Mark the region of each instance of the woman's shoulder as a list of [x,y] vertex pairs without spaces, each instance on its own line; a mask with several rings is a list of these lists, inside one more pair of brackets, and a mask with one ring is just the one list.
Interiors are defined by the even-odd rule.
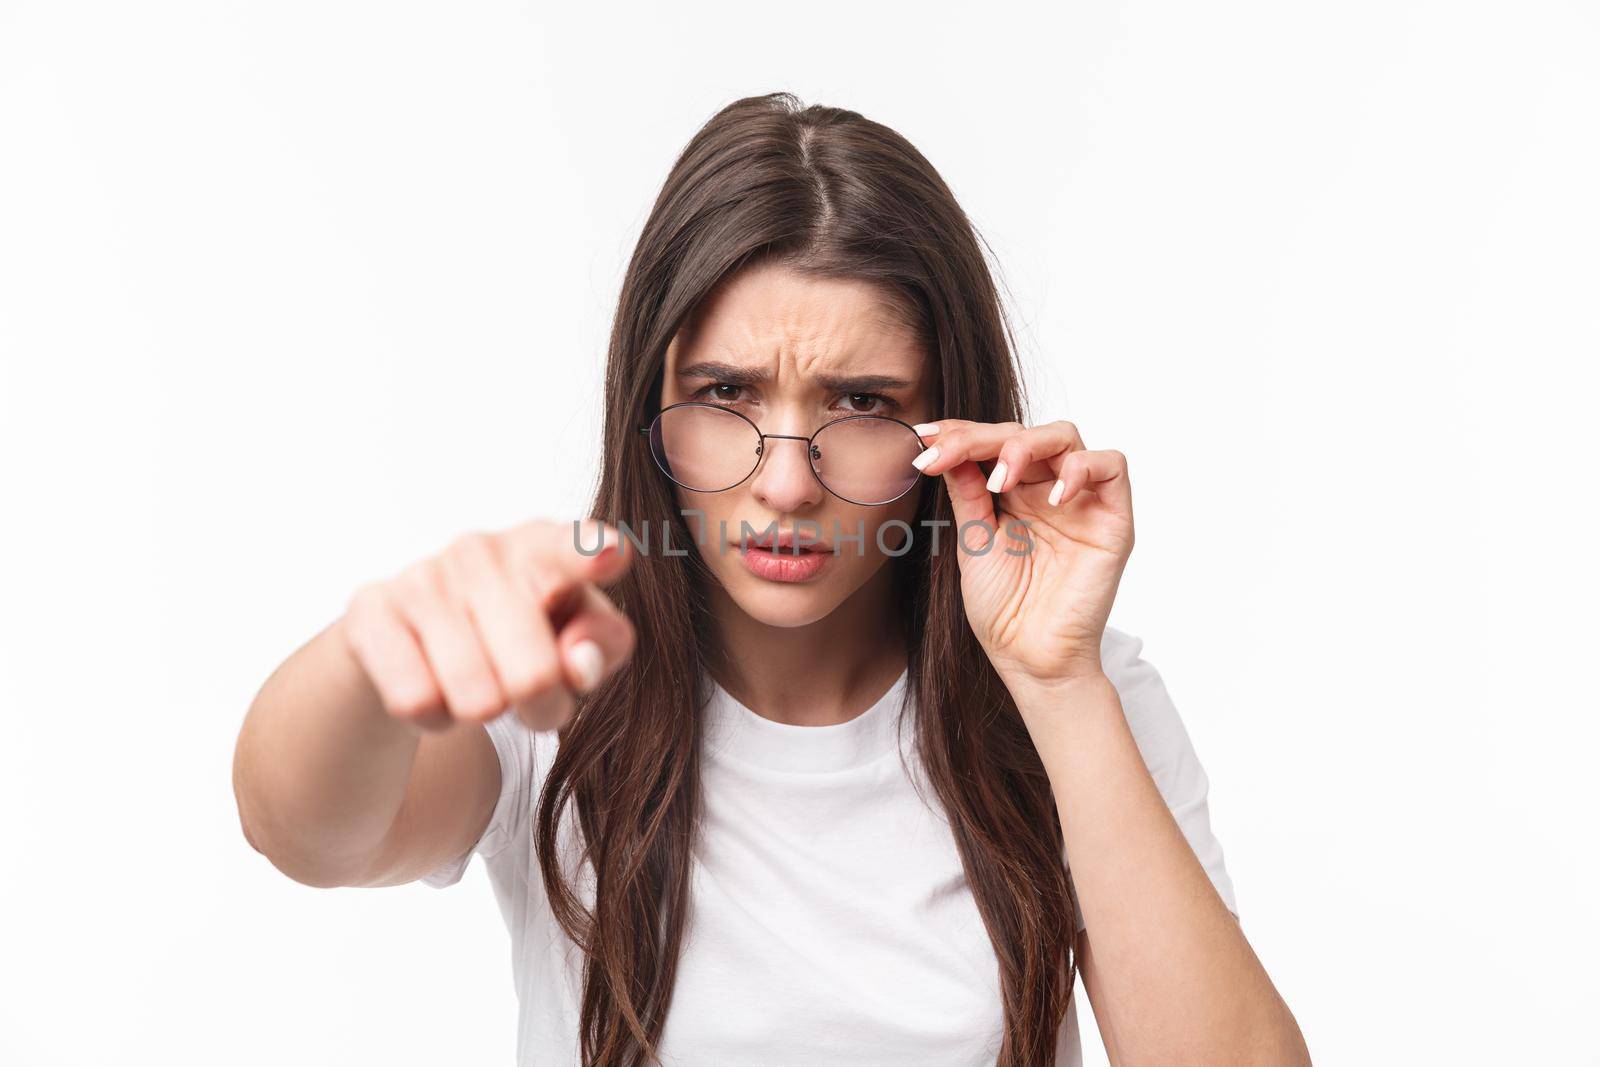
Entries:
[[529,726],[513,711],[509,710],[486,724],[486,728],[499,756],[502,770],[502,791],[514,789],[519,792],[536,791],[554,759],[559,743],[559,732],[555,730],[536,730]]
[[1101,642],[1102,663],[1109,672],[1114,667],[1120,670],[1125,670],[1139,659],[1144,647],[1144,639],[1130,632],[1108,625],[1104,629]]
[[1210,779],[1176,705],[1156,667],[1144,657],[1144,641],[1132,633],[1107,627],[1102,646],[1102,666],[1118,691],[1123,710],[1138,749],[1163,798],[1229,910],[1237,917],[1238,908],[1220,842],[1212,830],[1209,809]]
[[1160,757],[1159,749],[1166,747],[1184,748],[1190,744],[1185,726],[1161,674],[1153,663],[1145,657],[1145,640],[1137,634],[1107,625],[1103,634],[1101,646],[1102,668],[1117,690],[1131,730],[1143,750],[1148,744],[1152,751],[1146,751],[1147,759]]

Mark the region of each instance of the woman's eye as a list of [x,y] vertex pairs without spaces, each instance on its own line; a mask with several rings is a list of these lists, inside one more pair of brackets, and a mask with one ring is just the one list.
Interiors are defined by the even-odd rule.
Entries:
[[[853,393],[844,395],[843,401],[850,414],[882,414],[898,409],[898,404],[891,398],[876,393]],[[691,399],[708,400],[731,404],[748,398],[741,396],[744,386],[737,384],[719,382],[703,387],[695,393]]]
[[[892,409],[895,405],[892,400],[879,394],[867,393],[848,394],[847,403],[851,405],[854,413],[861,414],[876,414]],[[882,405],[882,409],[873,409],[869,407],[874,401]],[[854,406],[859,402],[863,402],[869,406],[863,409]]]
[[742,387],[736,384],[726,383],[715,383],[700,390],[698,395],[712,399],[731,403],[739,398],[735,395],[716,392],[720,390],[731,390],[736,394]]

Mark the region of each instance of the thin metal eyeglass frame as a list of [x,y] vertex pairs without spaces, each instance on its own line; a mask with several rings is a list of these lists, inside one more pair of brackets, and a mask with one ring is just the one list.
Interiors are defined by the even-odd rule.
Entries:
[[921,437],[910,424],[888,415],[859,414],[833,420],[818,428],[810,437],[763,433],[755,423],[742,413],[725,406],[702,401],[684,401],[664,407],[654,416],[649,424],[638,428],[640,434],[650,439],[654,428],[668,411],[685,407],[704,407],[735,416],[747,423],[757,438],[756,461],[748,472],[737,481],[721,489],[713,490],[698,489],[678,481],[664,465],[651,446],[652,459],[665,476],[675,484],[692,492],[725,492],[738,487],[750,478],[759,467],[761,458],[764,454],[766,440],[775,439],[805,441],[808,447],[809,468],[818,482],[828,493],[846,502],[860,506],[885,506],[901,499],[918,486],[925,475],[918,471],[918,477],[909,484],[907,488],[889,500],[871,503],[853,500],[833,490],[816,470],[815,463],[820,454],[814,442],[818,436],[829,428],[840,423],[860,419],[873,419],[895,423],[904,427],[921,445],[926,446]]

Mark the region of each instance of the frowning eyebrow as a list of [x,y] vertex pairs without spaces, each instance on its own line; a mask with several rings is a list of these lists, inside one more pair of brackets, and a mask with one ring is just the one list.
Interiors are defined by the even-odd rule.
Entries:
[[[701,361],[677,370],[677,378],[706,378],[741,386],[763,384],[770,381],[771,375],[766,369],[744,367],[716,361]],[[852,375],[844,376],[821,374],[812,377],[822,388],[839,393],[859,393],[911,389],[917,383],[905,379],[882,375]]]

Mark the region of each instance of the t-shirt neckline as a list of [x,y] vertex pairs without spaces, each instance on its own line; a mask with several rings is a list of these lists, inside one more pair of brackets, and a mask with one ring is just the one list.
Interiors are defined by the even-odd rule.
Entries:
[[710,696],[704,712],[707,738],[713,758],[726,756],[744,763],[780,771],[816,773],[849,769],[871,762],[894,750],[898,739],[898,726],[908,683],[909,665],[875,703],[847,722],[820,726],[806,726],[781,723],[762,716],[738,701],[708,673]]

